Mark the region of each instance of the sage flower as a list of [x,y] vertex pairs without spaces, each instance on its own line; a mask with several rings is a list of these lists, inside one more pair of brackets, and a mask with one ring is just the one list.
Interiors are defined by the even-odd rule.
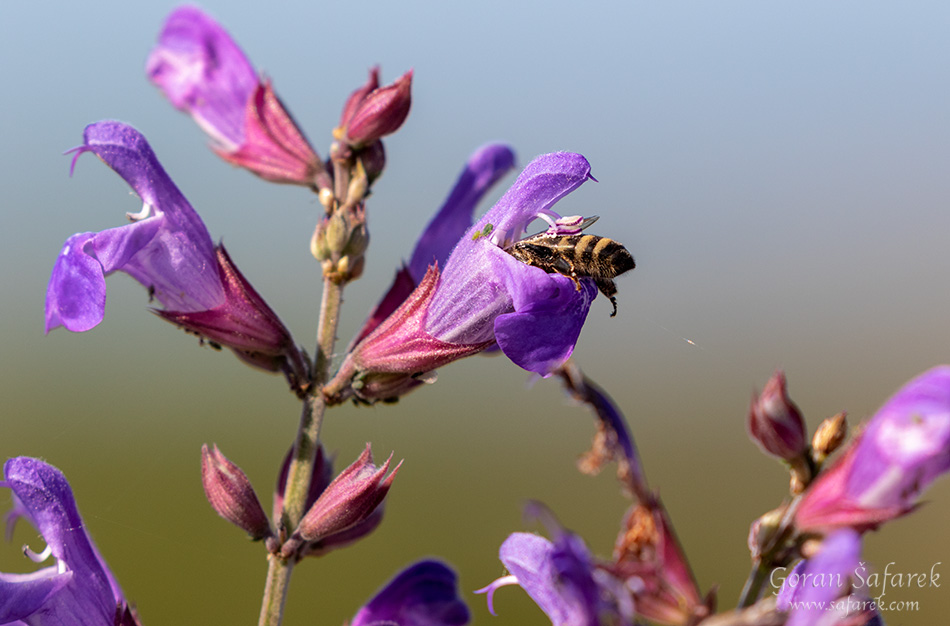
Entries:
[[387,317],[350,349],[337,375],[324,390],[331,401],[353,396],[369,401],[399,397],[440,366],[497,345],[517,366],[546,376],[570,357],[598,288],[591,279],[581,278],[579,290],[570,278],[521,263],[504,250],[518,240],[536,218],[544,219],[555,233],[576,223],[579,218],[562,219],[552,208],[555,203],[590,178],[590,166],[582,155],[569,153],[551,153],[532,160],[502,199],[459,238],[441,273],[437,264],[432,264],[413,292]]
[[198,8],[187,6],[174,10],[168,17],[146,64],[147,78],[161,90],[175,108],[188,114],[213,140],[212,149],[224,160],[247,169],[270,182],[287,183],[324,188],[332,186],[324,165],[274,91],[270,81],[260,79],[245,55],[223,27]]
[[156,314],[218,345],[227,346],[249,364],[271,371],[281,370],[302,381],[304,364],[288,330],[236,268],[222,246],[215,247],[203,222],[163,169],[143,136],[130,126],[117,122],[105,121],[89,125],[84,131],[84,144],[76,149],[76,158],[87,151],[93,153],[121,176],[144,202],[140,213],[126,214],[132,223],[102,231],[79,233],[67,239],[54,265],[46,296],[46,333],[61,325],[72,332],[84,332],[98,325],[104,317],[106,297],[105,276],[120,270],[139,282],[165,307]]
[[12,623],[33,626],[101,626],[105,624],[137,625],[134,613],[127,604],[122,591],[96,547],[80,516],[69,484],[60,470],[37,459],[25,457],[8,459],[4,466],[4,478],[0,486],[12,490],[14,507],[7,517],[9,534],[18,519],[24,518],[38,530],[48,547],[38,553],[26,548],[25,554],[37,563],[52,557],[56,563],[30,574],[0,574],[0,624]]
[[838,461],[819,475],[804,493],[795,513],[795,523],[799,530],[823,532],[837,528],[848,527],[861,531],[875,528],[882,523],[908,513],[916,507],[919,495],[939,476],[950,470],[950,366],[942,365],[925,372],[906,384],[879,409],[866,426],[851,442]]

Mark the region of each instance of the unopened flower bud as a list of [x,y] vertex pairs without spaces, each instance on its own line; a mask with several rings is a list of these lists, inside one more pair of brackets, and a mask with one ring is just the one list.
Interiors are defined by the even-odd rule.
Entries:
[[346,127],[359,107],[369,94],[379,88],[379,66],[374,66],[370,70],[368,79],[366,83],[352,92],[345,103],[340,120],[340,127]]
[[343,130],[343,141],[349,145],[358,149],[398,130],[407,118],[411,104],[411,89],[412,69],[390,85],[376,89],[366,94],[341,126]]
[[202,448],[202,482],[206,496],[213,509],[222,517],[248,533],[255,541],[271,536],[272,532],[269,521],[247,477],[241,469],[225,457],[215,445],[211,451],[206,444]]
[[824,420],[819,426],[814,435],[812,440],[813,456],[816,464],[820,464],[830,455],[839,448],[844,441],[848,431],[846,415],[843,411],[831,417]]
[[766,384],[761,394],[757,397],[752,397],[747,424],[749,435],[763,451],[786,461],[791,461],[801,458],[807,449],[804,421],[799,410],[787,395],[784,372],[776,371]]
[[377,140],[362,149],[359,154],[359,158],[365,170],[370,186],[376,181],[383,172],[386,162],[385,148],[381,140]]
[[756,520],[751,524],[747,542],[751,555],[753,559],[758,559],[774,538],[777,531],[780,527],[782,519],[785,513],[785,508],[781,507],[766,513]]
[[334,254],[341,254],[345,246],[349,239],[349,225],[345,214],[341,211],[336,211],[331,215],[327,221],[325,240],[327,248],[332,256]]
[[352,171],[347,193],[347,202],[353,204],[361,202],[367,195],[369,188],[369,181],[363,164],[361,160],[357,158],[355,166]]
[[327,240],[327,235],[328,223],[330,218],[324,217],[317,225],[311,240],[311,253],[318,261],[325,261],[331,258],[331,252]]
[[357,460],[342,472],[330,483],[303,518],[292,538],[284,544],[281,553],[284,558],[288,558],[298,551],[305,543],[316,541],[347,529],[370,517],[387,494],[401,463],[387,476],[392,456],[379,469],[374,465],[369,443]]

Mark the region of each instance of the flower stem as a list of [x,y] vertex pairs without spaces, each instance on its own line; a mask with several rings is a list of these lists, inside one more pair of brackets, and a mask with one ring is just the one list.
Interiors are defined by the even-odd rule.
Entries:
[[[292,533],[303,516],[320,439],[320,433],[326,405],[321,389],[329,377],[330,359],[334,349],[343,289],[343,285],[325,278],[317,338],[317,346],[312,377],[311,393],[305,398],[284,494],[283,510],[278,525],[278,533],[281,541],[286,540],[288,535]],[[278,554],[270,554],[259,626],[278,626],[281,622],[294,560],[281,558]]]

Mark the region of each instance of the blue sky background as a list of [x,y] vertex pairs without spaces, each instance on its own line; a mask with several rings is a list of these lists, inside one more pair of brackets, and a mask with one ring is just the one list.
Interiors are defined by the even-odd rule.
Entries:
[[[750,394],[780,367],[811,426],[843,409],[858,423],[910,377],[948,359],[950,191],[950,7],[941,2],[655,3],[482,2],[465,6],[421,1],[400,3],[208,2],[201,5],[223,22],[278,92],[322,155],[345,98],[378,62],[386,82],[413,67],[413,112],[401,131],[387,142],[389,164],[370,201],[372,245],[364,278],[347,289],[340,344],[346,344],[451,186],[468,153],[490,139],[511,141],[523,166],[539,153],[569,149],[588,156],[596,179],[558,205],[563,214],[601,215],[595,231],[627,244],[639,267],[618,280],[619,315],[611,320],[606,299],[595,302],[575,355],[582,368],[612,394],[634,427],[652,485],[660,490],[704,590],[718,583],[721,608],[733,606],[749,567],[745,539],[749,522],[782,501],[784,471],[747,441],[743,425]],[[0,160],[5,245],[0,248],[3,425],[0,456],[40,455],[68,473],[89,526],[147,624],[250,622],[258,612],[264,552],[209,512],[198,476],[200,444],[214,442],[247,472],[266,500],[296,425],[298,406],[279,379],[261,375],[149,315],[144,290],[122,275],[110,279],[106,321],[86,335],[42,334],[42,308],[48,274],[62,242],[74,232],[114,227],[139,206],[122,181],[93,158],[82,158],[72,179],[62,152],[80,143],[84,124],[111,117],[143,131],[173,179],[301,342],[312,345],[320,277],[307,247],[320,206],[309,192],[265,183],[216,159],[192,121],[175,111],[144,78],[143,63],[173,3],[7,4],[0,11],[0,65],[4,86]],[[421,556],[442,556],[458,567],[466,593],[502,574],[496,551],[508,532],[526,529],[519,510],[528,497],[544,501],[599,554],[608,555],[626,503],[609,475],[588,479],[572,469],[594,429],[584,410],[568,405],[552,380],[535,382],[502,357],[469,359],[441,370],[439,382],[390,407],[341,409],[328,415],[324,441],[344,466],[371,440],[378,457],[405,458],[382,528],[358,546],[296,568],[286,623],[342,624],[392,573]],[[926,508],[869,536],[865,557],[874,566],[918,572],[950,559],[950,489],[944,481],[930,491]],[[901,590],[887,598],[920,602],[920,611],[898,615],[894,623],[934,623],[950,609],[946,589]],[[546,623],[519,591],[505,588],[497,595],[498,623]],[[22,528],[0,556],[5,571],[31,569],[16,549],[24,542],[40,548],[34,532]],[[468,595],[478,624],[489,619],[482,600]]]

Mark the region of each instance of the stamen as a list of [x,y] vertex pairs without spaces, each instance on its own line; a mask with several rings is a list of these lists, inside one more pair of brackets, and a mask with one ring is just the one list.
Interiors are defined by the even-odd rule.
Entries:
[[147,203],[143,203],[143,207],[141,211],[137,213],[132,213],[130,212],[126,213],[127,218],[132,222],[136,222],[147,218],[151,216],[153,208]]
[[52,553],[51,546],[47,545],[45,549],[41,553],[36,553],[27,546],[23,546],[23,554],[36,563],[41,563],[50,557]]

